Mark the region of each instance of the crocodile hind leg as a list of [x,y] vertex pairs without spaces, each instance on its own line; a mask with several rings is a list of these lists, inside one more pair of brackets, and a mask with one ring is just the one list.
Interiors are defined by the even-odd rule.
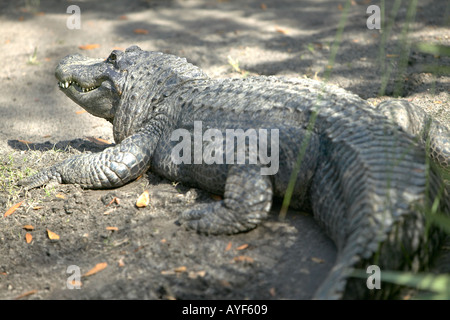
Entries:
[[230,234],[242,232],[250,230],[256,227],[268,214],[271,208],[273,192],[270,178],[260,173],[261,167],[254,165],[232,165],[229,169],[224,192],[224,199],[212,204],[205,204],[197,205],[193,208],[185,211],[181,214],[180,222],[185,224],[187,228],[196,230],[201,233],[214,234]]

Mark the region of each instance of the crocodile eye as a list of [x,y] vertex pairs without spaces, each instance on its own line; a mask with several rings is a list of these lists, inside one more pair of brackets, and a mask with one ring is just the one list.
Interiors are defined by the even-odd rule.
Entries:
[[117,57],[115,53],[113,53],[115,52],[111,53],[107,60],[110,62],[115,62],[117,59]]

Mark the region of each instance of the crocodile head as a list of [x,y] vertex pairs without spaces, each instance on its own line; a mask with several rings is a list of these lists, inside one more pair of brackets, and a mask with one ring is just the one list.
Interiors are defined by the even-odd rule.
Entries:
[[[70,55],[64,58],[58,65],[55,72],[59,87],[66,95],[90,113],[96,116],[104,118],[111,122],[120,108],[119,104],[131,98],[134,105],[144,104],[150,101],[157,101],[167,96],[181,84],[197,79],[206,79],[207,75],[203,73],[201,69],[187,62],[186,59],[159,52],[144,51],[134,45],[124,51],[114,50],[107,59],[94,59],[85,57],[79,54]],[[135,101],[133,93],[137,91],[141,95],[141,99]]]
[[137,54],[142,51],[139,47],[135,46],[129,48],[124,52],[115,49],[106,60],[89,58],[78,54],[70,55],[64,58],[57,66],[55,73],[60,89],[70,98],[93,115],[104,118],[112,122],[123,91],[128,69],[135,62]]

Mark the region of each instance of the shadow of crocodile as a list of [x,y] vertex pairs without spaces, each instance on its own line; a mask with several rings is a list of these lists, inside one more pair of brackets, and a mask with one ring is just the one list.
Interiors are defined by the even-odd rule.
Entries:
[[33,150],[38,151],[60,150],[65,151],[69,149],[75,149],[81,152],[87,152],[85,151],[96,152],[100,152],[109,147],[115,145],[101,142],[102,141],[97,141],[93,138],[88,138],[84,139],[79,138],[71,140],[65,140],[54,143],[48,141],[40,143],[36,143],[28,141],[20,140],[8,140],[7,142],[10,147],[16,150],[23,151]]

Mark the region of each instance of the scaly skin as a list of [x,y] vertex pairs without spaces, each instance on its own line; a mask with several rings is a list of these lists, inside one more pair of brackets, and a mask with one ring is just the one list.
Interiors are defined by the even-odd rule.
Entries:
[[[417,123],[426,123],[427,117],[408,102],[384,102],[376,109],[357,96],[337,87],[306,79],[299,80],[270,77],[256,77],[241,79],[212,80],[198,68],[175,56],[143,51],[134,45],[123,52],[114,50],[106,61],[89,59],[76,55],[64,58],[55,70],[62,91],[92,114],[112,121],[116,145],[96,154],[76,156],[20,182],[29,188],[40,186],[53,180],[62,183],[75,183],[87,188],[117,188],[149,170],[167,178],[223,195],[223,201],[198,206],[184,212],[179,219],[188,227],[200,232],[214,234],[243,232],[256,227],[268,214],[274,198],[284,196],[299,153],[303,156],[294,189],[291,206],[312,211],[315,217],[335,242],[338,250],[336,265],[316,293],[316,298],[327,299],[361,297],[373,295],[365,286],[365,280],[348,279],[354,267],[364,268],[375,262],[383,270],[417,269],[426,264],[439,241],[439,233],[433,229],[428,232],[424,216],[419,208],[426,206],[439,194],[442,199],[448,200],[448,191],[436,172],[427,170],[425,150],[411,134],[431,143],[431,155],[436,163],[447,171],[449,163],[449,130],[432,120],[429,134]],[[228,129],[257,130],[279,130],[279,144],[268,144],[268,155],[279,149],[278,170],[275,174],[263,175],[260,169],[268,167],[261,157],[253,164],[194,163],[196,155],[192,155],[191,164],[173,162],[172,151],[180,141],[171,138],[177,128],[194,135],[194,120],[202,123],[201,134],[212,128],[225,137]],[[401,129],[381,113],[400,121],[402,111],[413,120]],[[205,151],[214,146],[213,139],[205,139],[200,144]],[[449,204],[441,201],[441,210],[447,214]],[[258,147],[266,140],[257,134]],[[427,176],[431,181],[427,198]],[[391,293],[384,290],[382,296]]]

